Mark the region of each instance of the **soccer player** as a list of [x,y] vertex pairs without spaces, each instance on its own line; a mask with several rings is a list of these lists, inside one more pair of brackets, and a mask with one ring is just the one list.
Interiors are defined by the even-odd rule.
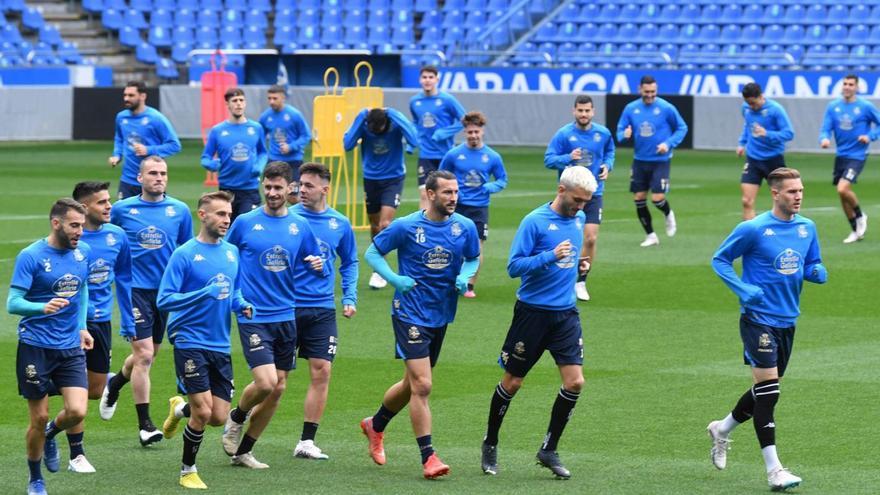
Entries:
[[329,192],[331,177],[329,169],[322,164],[308,163],[301,167],[300,203],[291,209],[306,219],[318,238],[324,263],[328,268],[330,276],[324,277],[311,270],[300,268],[295,273],[296,324],[299,358],[308,359],[310,380],[304,403],[304,420],[301,438],[293,452],[296,457],[312,459],[328,459],[314,441],[327,399],[332,364],[338,349],[338,332],[336,321],[333,267],[338,256],[340,260],[339,272],[341,276],[343,316],[350,319],[355,315],[357,303],[357,286],[359,266],[354,232],[347,218],[327,205],[326,199]]
[[843,242],[849,244],[863,239],[867,228],[867,215],[862,212],[856,195],[852,189],[864,167],[868,152],[869,143],[880,138],[880,114],[875,106],[865,99],[858,97],[858,76],[851,74],[844,77],[842,84],[842,97],[834,100],[827,106],[819,138],[821,148],[830,148],[832,132],[837,144],[837,154],[835,158],[833,174],[833,183],[836,187],[845,214],[852,230]]
[[[266,464],[259,462],[252,453],[254,445],[276,411],[286,386],[288,372],[295,367],[295,352],[297,343],[295,281],[294,270],[299,269],[315,271],[325,278],[329,273],[324,268],[320,246],[307,221],[302,217],[289,211],[286,200],[292,185],[292,169],[286,162],[272,162],[265,169],[262,186],[266,201],[263,206],[245,214],[235,221],[226,236],[226,241],[238,247],[241,258],[241,280],[242,294],[247,300],[256,301],[256,316],[249,321],[239,320],[239,333],[245,358],[251,370],[253,381],[245,387],[238,404],[230,413],[226,421],[222,439],[223,450],[232,457],[232,464],[258,469],[267,468]],[[243,426],[251,412],[250,425],[242,437]],[[302,260],[307,267],[296,267],[297,260]]]
[[[58,433],[81,423],[87,411],[88,386],[84,350],[92,348],[93,340],[86,328],[86,318],[88,305],[89,247],[80,241],[85,221],[85,210],[81,204],[65,197],[55,202],[50,211],[51,232],[47,238],[36,241],[21,251],[15,261],[7,302],[7,312],[23,317],[18,326],[18,342],[16,365],[19,393],[27,400],[30,420],[26,438],[29,472],[28,495],[46,495],[45,486],[40,467],[41,457],[50,473],[59,471],[60,463],[55,437]],[[82,446],[83,433],[66,433],[71,450],[71,464],[78,473],[91,466],[85,458]],[[49,392],[59,392],[63,399],[63,407],[53,421],[49,422]]]
[[[106,385],[107,375],[110,371],[112,343],[111,334],[111,319],[113,300],[111,285],[115,284],[121,320],[121,336],[128,338],[135,335],[135,331],[131,300],[131,256],[127,236],[121,228],[110,223],[111,206],[108,182],[80,182],[74,187],[72,198],[82,204],[86,210],[84,228],[80,240],[88,244],[90,248],[88,281],[89,297],[87,328],[94,341],[92,348],[85,352],[88,383],[88,400],[99,400]],[[84,456],[74,458],[72,451],[70,469],[76,472],[95,472]],[[83,422],[67,430],[68,434],[83,432]]]
[[231,313],[235,311],[240,317],[251,318],[255,316],[254,307],[241,296],[239,275],[239,251],[234,245],[223,240],[231,221],[231,195],[223,190],[201,195],[198,204],[198,215],[201,225],[198,235],[175,250],[162,277],[156,304],[163,311],[169,312],[168,331],[169,340],[174,346],[175,369],[180,383],[187,393],[189,401],[179,407],[181,416],[189,418],[184,431],[183,453],[179,484],[185,488],[202,489],[208,488],[197,474],[196,459],[206,425],[217,426],[223,425],[228,415],[233,391],[233,369],[231,359]]
[[485,474],[495,475],[498,471],[497,453],[498,435],[503,418],[525,377],[547,349],[553,356],[560,373],[562,384],[552,408],[550,422],[542,445],[537,454],[538,463],[552,471],[557,478],[568,479],[571,475],[562,463],[557,453],[557,445],[579,397],[584,381],[582,368],[583,358],[582,331],[573,288],[578,274],[586,271],[589,261],[579,257],[585,218],[582,210],[597,187],[596,180],[587,167],[571,167],[563,171],[554,200],[535,209],[524,218],[515,235],[510,251],[508,273],[511,278],[521,278],[512,322],[501,351],[499,362],[505,369],[501,382],[497,385],[491,400],[487,430],[482,447],[481,465]]
[[589,168],[598,183],[597,189],[585,207],[585,227],[583,233],[583,249],[580,256],[588,258],[590,267],[583,275],[579,275],[575,288],[576,298],[585,301],[591,300],[586,287],[586,279],[590,269],[595,262],[598,233],[602,218],[604,183],[614,166],[615,148],[611,133],[605,126],[592,122],[595,110],[592,99],[589,95],[580,95],[575,99],[573,113],[575,120],[559,129],[548,145],[544,158],[544,163],[547,168],[558,170],[559,177],[567,167],[579,165]]
[[677,228],[675,216],[666,198],[670,184],[670,168],[673,149],[679,145],[687,134],[688,128],[677,109],[667,101],[657,96],[657,82],[651,75],[641,77],[639,89],[641,97],[626,106],[617,125],[617,142],[633,140],[635,149],[631,173],[630,190],[633,194],[638,218],[647,235],[640,246],[645,247],[659,245],[659,239],[653,229],[651,215],[647,205],[647,193],[650,188],[652,203],[665,215],[665,227],[667,236],[671,237],[675,235]]
[[123,96],[125,110],[120,111],[116,116],[113,155],[107,160],[113,168],[122,162],[122,173],[118,190],[118,199],[123,199],[140,194],[141,187],[137,180],[140,163],[146,156],[155,155],[165,158],[180,152],[181,144],[177,135],[168,119],[156,109],[146,105],[146,84],[141,81],[131,81],[124,87]]
[[299,182],[299,168],[303,161],[304,148],[308,145],[311,139],[311,132],[301,112],[292,106],[286,103],[286,91],[284,87],[279,85],[272,85],[267,91],[269,107],[260,117],[259,122],[264,130],[266,137],[269,141],[268,152],[268,161],[283,161],[289,164],[293,171],[294,180],[291,194],[287,199],[292,203],[296,203],[298,194]]
[[[490,147],[483,142],[484,128],[487,122],[485,115],[480,112],[470,112],[461,119],[466,135],[466,142],[451,149],[444,157],[440,165],[440,169],[454,172],[459,185],[459,201],[456,206],[456,212],[472,220],[475,224],[480,240],[481,249],[480,262],[482,264],[482,246],[488,236],[489,228],[489,209],[490,195],[499,192],[507,186],[507,176],[501,156]],[[479,268],[468,283],[464,297],[469,298],[477,297],[474,289],[478,276]],[[489,182],[490,174],[494,180]]]
[[421,68],[419,80],[423,91],[410,98],[410,110],[417,129],[419,146],[418,177],[420,196],[420,209],[427,209],[428,205],[425,184],[427,174],[438,168],[442,159],[454,145],[454,136],[463,129],[461,121],[465,114],[465,110],[455,97],[448,93],[437,89],[439,70],[434,66],[428,65]]
[[[397,220],[375,237],[365,256],[368,263],[396,288],[391,312],[396,344],[396,357],[404,360],[405,368],[404,377],[388,389],[376,414],[361,421],[361,429],[368,439],[370,455],[376,464],[383,465],[386,461],[383,443],[384,431],[389,421],[408,404],[414,433],[420,450],[424,477],[430,479],[449,474],[449,469],[434,452],[431,434],[431,414],[428,404],[432,383],[432,368],[437,362],[448,324],[454,319],[458,294],[463,294],[479,263],[480,245],[475,225],[472,221],[454,211],[458,197],[458,185],[454,173],[436,170],[427,176],[426,189],[430,203],[429,209],[415,212]],[[398,274],[391,269],[383,256],[396,248],[398,257]]]
[[162,440],[162,432],[155,427],[150,416],[150,368],[162,344],[168,313],[158,308],[156,301],[160,280],[174,250],[192,238],[192,217],[186,204],[166,194],[168,178],[167,165],[160,156],[148,156],[141,164],[138,180],[142,185],[142,194],[115,203],[111,211],[111,222],[122,228],[128,239],[132,260],[132,309],[135,326],[134,336],[130,337],[132,353],[125,359],[121,370],[110,378],[101,399],[99,410],[102,419],[109,420],[114,414],[121,389],[127,382],[132,381],[133,397],[139,425],[139,440],[143,447]]
[[267,162],[267,154],[263,127],[259,123],[249,119],[245,115],[246,102],[244,92],[241,88],[229,88],[224,96],[229,114],[229,118],[213,127],[210,131],[201,159],[201,165],[209,171],[218,172],[219,190],[229,192],[234,196],[232,205],[233,211],[232,220],[242,214],[246,213],[259,206],[260,202],[259,187],[259,177]]
[[785,166],[784,152],[786,143],[794,138],[794,132],[790,121],[783,107],[774,101],[765,98],[758,83],[750,82],[743,87],[742,94],[744,101],[741,112],[745,121],[736,152],[739,157],[745,156],[746,160],[741,178],[743,220],[749,220],[755,217],[755,200],[762,181],[774,170]]
[[[375,108],[369,110],[365,109],[360,112],[344,136],[344,149],[350,152],[361,141],[366,209],[370,224],[371,238],[387,227],[394,218],[396,210],[399,205],[406,172],[404,158],[403,138],[412,147],[418,146],[418,136],[415,127],[403,114],[393,108]],[[373,272],[368,285],[375,290],[383,288],[388,284],[379,274]]]
[[[736,427],[751,419],[763,454],[769,485],[775,492],[796,486],[803,480],[783,468],[776,451],[774,410],[780,395],[780,381],[790,360],[799,308],[800,294],[804,280],[821,284],[827,282],[827,271],[822,263],[815,223],[799,214],[803,198],[803,186],[798,170],[782,167],[768,173],[767,180],[773,200],[772,210],[739,224],[717,250],[712,261],[713,270],[737,296],[741,305],[740,328],[745,363],[751,366],[753,385],[742,396],[728,415],[721,420],[709,422],[707,431],[712,440],[711,459],[716,469],[726,468],[729,436]],[[742,258],[742,277],[737,276],[733,264],[737,258]]]

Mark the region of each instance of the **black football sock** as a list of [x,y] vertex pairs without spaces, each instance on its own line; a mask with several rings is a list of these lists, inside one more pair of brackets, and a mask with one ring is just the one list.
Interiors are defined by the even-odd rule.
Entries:
[[188,423],[184,430],[183,438],[184,442],[182,461],[183,466],[195,466],[196,456],[202,442],[204,431],[194,430]]
[[148,429],[147,426],[152,425],[149,411],[150,403],[143,403],[141,404],[135,404],[136,409],[138,418],[139,427],[142,429]]
[[753,423],[759,443],[762,449],[771,445],[775,445],[775,433],[774,410],[780,394],[778,378],[758,383],[754,387],[755,398],[754,419]]
[[249,435],[245,434],[242,439],[239,445],[235,454],[236,456],[248,453],[252,451],[255,444],[257,440]]
[[386,428],[388,423],[397,413],[392,411],[385,407],[383,403],[375,414],[372,419],[372,426],[374,431],[379,432],[384,432],[385,428]]
[[508,409],[513,396],[505,390],[500,381],[496,387],[491,400],[489,413],[487,430],[484,441],[487,445],[497,445],[498,441],[498,435],[504,416]]
[[650,212],[647,207],[647,200],[635,200],[636,209],[638,218],[646,233],[646,234],[650,234],[654,232],[652,225],[652,221]]
[[314,441],[319,424],[311,422],[304,422],[302,431],[301,440],[305,441],[310,440]]
[[68,441],[70,452],[70,460],[74,459],[80,455],[84,455],[84,449],[83,444],[84,436],[84,432],[80,432],[78,433],[68,433],[66,434]]
[[572,414],[580,394],[576,392],[568,391],[561,387],[552,408],[550,424],[542,446],[542,450],[555,451],[559,440]]
[[664,216],[668,216],[671,210],[671,209],[667,200],[665,199],[658,201],[652,201],[655,207],[659,209],[664,215]]
[[428,459],[434,452],[432,444],[432,438],[431,434],[416,438],[419,447],[422,461],[422,464],[426,463]]

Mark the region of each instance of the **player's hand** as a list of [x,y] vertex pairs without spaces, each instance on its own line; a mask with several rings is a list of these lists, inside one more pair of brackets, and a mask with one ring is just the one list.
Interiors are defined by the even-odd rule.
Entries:
[[253,319],[254,313],[253,307],[249,305],[247,306],[241,310],[241,314],[246,318],[249,319]]
[[869,144],[870,143],[870,139],[868,135],[859,135],[857,139],[859,143],[865,144]]
[[343,308],[343,315],[344,317],[350,319],[356,314],[357,310],[355,306],[351,305],[344,305]]
[[94,340],[89,331],[87,330],[80,330],[80,345],[81,349],[86,350],[91,350],[94,345]]
[[738,146],[736,150],[736,155],[739,157],[743,157],[745,153],[745,148],[742,146]]
[[764,297],[764,293],[763,289],[755,286],[751,286],[748,291],[747,297],[744,302],[749,305],[758,305],[763,301]]
[[630,139],[632,136],[633,132],[632,129],[632,125],[628,126],[624,129],[624,138],[626,139]]
[[764,137],[768,134],[767,133],[766,129],[758,123],[754,123],[752,126],[752,132],[753,136],[758,137]]
[[322,272],[323,268],[323,260],[320,256],[310,255],[306,257],[305,256],[304,261],[309,264],[311,269],[316,272]]
[[280,146],[280,151],[281,149],[282,154],[288,154],[291,150],[290,146],[286,143],[282,143]]
[[598,176],[599,181],[600,180],[605,180],[607,179],[609,174],[609,170],[607,166],[605,164],[601,164],[603,165],[600,165],[600,172]]
[[669,150],[669,146],[665,143],[660,143],[656,148],[656,152],[659,154],[666,154]]
[[590,271],[591,267],[590,258],[589,256],[579,257],[578,271],[580,276],[586,275]]
[[132,146],[136,156],[147,156],[148,152],[146,146],[140,143],[139,143]]
[[136,328],[132,327],[126,328],[124,327],[120,329],[120,336],[125,339],[131,339],[135,337],[136,335],[135,329]]
[[69,300],[62,298],[53,298],[45,304],[43,309],[43,313],[47,315],[53,314],[59,311],[70,304]]
[[[820,147],[824,149],[829,148],[831,143],[829,139],[825,138],[827,139],[822,139],[820,143]],[[862,137],[866,137],[867,139],[867,136],[859,136],[859,140],[860,142]],[[869,142],[866,139],[865,143]]]
[[111,167],[116,167],[117,165],[120,161],[120,157],[116,156],[112,156],[108,158],[108,162]]
[[554,254],[557,260],[561,260],[570,256],[572,249],[572,243],[567,239],[557,245],[554,249]]
[[583,152],[582,152],[581,148],[575,148],[570,154],[570,156],[571,160],[576,162],[581,160],[583,156]]
[[398,291],[402,293],[406,293],[412,290],[417,284],[415,280],[410,277],[406,276],[397,276],[393,281],[389,281]]

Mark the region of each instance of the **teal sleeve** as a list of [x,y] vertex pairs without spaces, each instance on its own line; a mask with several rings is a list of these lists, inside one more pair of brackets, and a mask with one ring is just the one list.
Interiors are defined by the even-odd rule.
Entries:
[[470,259],[466,259],[463,264],[459,273],[459,277],[462,278],[471,279],[476,273],[480,265],[479,258],[474,258]]
[[81,302],[79,310],[78,317],[79,330],[83,330],[87,329],[87,322],[89,299],[88,288],[88,284],[83,284],[81,295]]
[[394,272],[390,266],[384,258],[379,252],[375,245],[376,244],[371,244],[364,255],[366,261],[373,269],[377,273],[389,282],[398,278],[398,274]]
[[43,314],[44,304],[32,302],[25,299],[26,291],[22,289],[14,287],[10,287],[7,300],[7,311],[11,314],[21,316],[34,316]]

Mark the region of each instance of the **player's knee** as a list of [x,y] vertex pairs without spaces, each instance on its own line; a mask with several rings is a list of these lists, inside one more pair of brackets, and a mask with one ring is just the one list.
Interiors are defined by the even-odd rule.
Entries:
[[80,423],[85,418],[87,411],[87,407],[85,403],[81,404],[71,405],[65,406],[65,410],[66,414],[68,420],[74,423]]
[[256,388],[257,393],[261,396],[266,396],[274,391],[278,383],[277,377],[272,377],[270,378],[266,378],[255,380],[254,385]]
[[104,385],[102,384],[94,384],[89,387],[88,396],[88,400],[97,400],[102,397]]
[[[212,411],[210,405],[203,404],[195,405],[191,401],[190,406],[190,418],[199,424],[203,425],[209,422],[212,418]],[[225,424],[225,417],[224,422]]]
[[507,374],[502,380],[502,386],[506,392],[512,395],[516,394],[522,386],[523,382],[523,377],[518,377]]
[[226,421],[226,417],[228,416],[228,411],[224,414],[218,411],[213,411],[210,416],[210,419],[206,422],[211,426],[221,426],[225,425]]
[[428,377],[421,377],[423,378],[411,379],[410,383],[411,396],[421,396],[425,397],[430,395],[432,387],[432,380]]
[[318,385],[325,385],[329,382],[331,374],[331,364],[329,361],[321,360],[316,360],[319,362],[311,367],[311,382]]
[[849,195],[850,191],[850,186],[848,182],[842,180],[841,179],[836,186],[837,191],[840,196],[845,196]]
[[379,221],[378,228],[378,232],[380,232],[385,229],[390,225],[391,221],[392,220],[387,219],[383,219]]
[[742,206],[745,208],[752,208],[754,205],[755,199],[752,197],[747,195],[743,195],[741,198]]
[[42,412],[31,415],[30,421],[31,427],[39,431],[44,431],[46,426],[49,421],[48,411]]
[[580,376],[568,379],[563,383],[563,387],[567,390],[573,392],[580,393],[583,388],[585,381],[584,377],[582,375]]

